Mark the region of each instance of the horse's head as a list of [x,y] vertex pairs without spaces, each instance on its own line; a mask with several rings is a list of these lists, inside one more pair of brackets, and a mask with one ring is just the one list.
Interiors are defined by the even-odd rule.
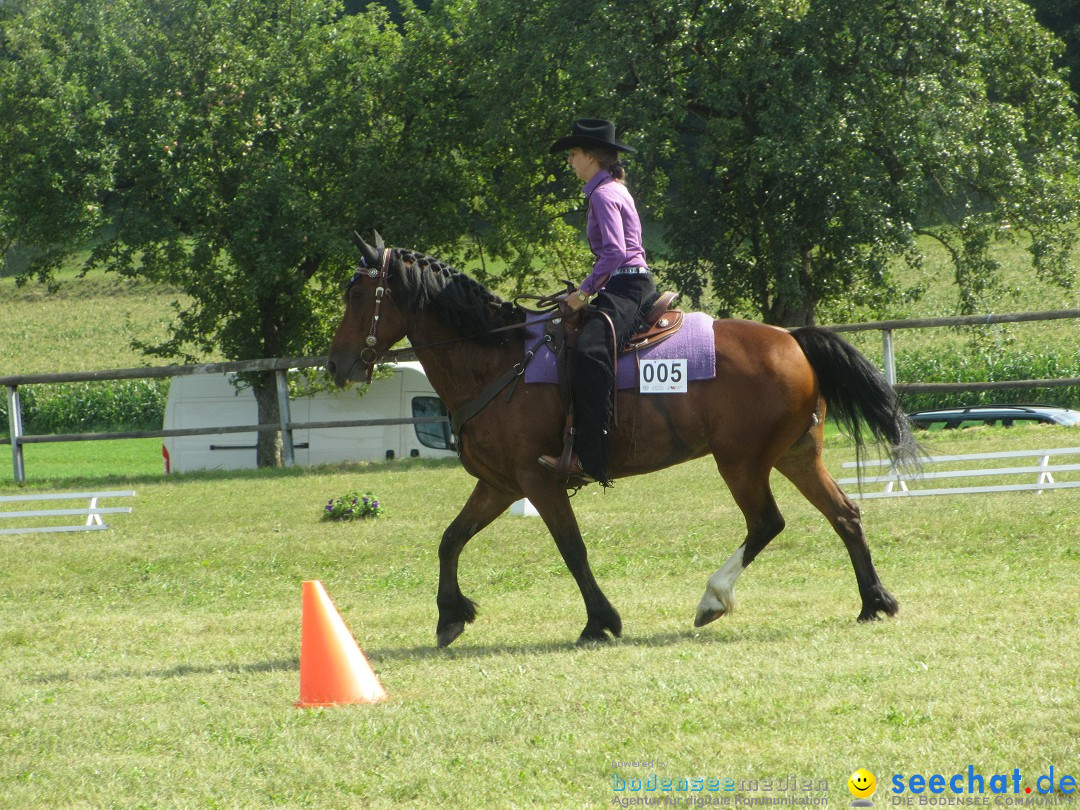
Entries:
[[405,315],[401,308],[395,304],[390,288],[390,280],[393,274],[400,271],[400,257],[384,246],[382,238],[375,232],[375,246],[370,245],[356,233],[354,239],[361,254],[361,262],[344,291],[345,312],[328,352],[327,370],[339,387],[351,381],[370,380],[374,365],[379,356],[404,337],[406,332]]

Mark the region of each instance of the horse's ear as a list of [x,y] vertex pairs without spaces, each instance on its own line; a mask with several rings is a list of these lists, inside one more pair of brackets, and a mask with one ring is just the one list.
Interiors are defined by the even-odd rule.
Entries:
[[381,253],[385,248],[384,242],[381,236],[377,231],[373,230],[373,233],[375,241],[375,246],[377,250]]
[[355,244],[360,251],[365,263],[371,266],[376,266],[380,258],[381,248],[378,249],[368,244],[355,230],[353,233],[353,240]]

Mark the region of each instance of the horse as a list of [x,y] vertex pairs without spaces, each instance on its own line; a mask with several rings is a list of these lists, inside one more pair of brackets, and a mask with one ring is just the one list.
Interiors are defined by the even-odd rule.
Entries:
[[[786,524],[770,488],[770,472],[776,468],[824,515],[849,552],[861,600],[860,622],[897,614],[899,604],[880,582],[867,543],[858,508],[822,465],[823,431],[827,409],[847,429],[861,454],[871,436],[897,465],[917,462],[918,448],[894,391],[874,365],[833,331],[812,326],[791,330],[740,319],[711,320],[716,362],[714,378],[688,383],[686,393],[651,395],[619,390],[616,403],[617,422],[610,434],[610,473],[613,480],[648,473],[709,454],[746,520],[746,538],[708,579],[693,625],[701,627],[735,609],[735,581]],[[363,379],[397,342],[406,337],[433,386],[455,420],[460,460],[477,482],[462,509],[443,533],[439,547],[436,640],[440,648],[450,645],[476,617],[476,604],[462,593],[458,580],[459,557],[468,541],[524,496],[536,507],[577,585],[585,604],[586,622],[577,643],[608,641],[622,634],[622,620],[593,575],[565,482],[537,462],[540,455],[558,454],[563,444],[564,412],[558,385],[526,383],[520,378],[527,350],[522,328],[529,312],[436,258],[405,249],[385,247],[377,233],[374,246],[356,236],[362,263],[344,290],[344,315],[329,348],[326,369],[339,387]]]

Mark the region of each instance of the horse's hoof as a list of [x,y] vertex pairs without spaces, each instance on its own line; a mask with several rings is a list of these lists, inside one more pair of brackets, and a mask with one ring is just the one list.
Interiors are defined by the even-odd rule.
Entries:
[[600,631],[599,635],[583,632],[575,644],[579,647],[591,647],[609,644],[613,640],[605,631]]
[[864,599],[862,609],[857,620],[861,623],[881,620],[883,613],[885,617],[895,616],[900,608],[895,598],[882,588],[878,587],[872,597],[868,599]]
[[438,647],[441,649],[447,647],[463,633],[465,626],[465,622],[455,622],[438,631],[437,636]]
[[702,627],[725,615],[727,611],[723,609],[699,609],[696,615],[694,623],[694,627]]

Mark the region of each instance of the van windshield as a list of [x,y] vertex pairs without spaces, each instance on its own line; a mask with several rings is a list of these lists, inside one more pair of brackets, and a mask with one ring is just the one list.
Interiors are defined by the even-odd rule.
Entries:
[[[436,449],[448,450],[453,449],[452,444],[450,427],[448,422],[428,422],[414,425],[417,437],[424,446]],[[447,410],[440,398],[433,396],[416,396],[411,399],[412,414],[414,418],[433,417],[447,417]]]

